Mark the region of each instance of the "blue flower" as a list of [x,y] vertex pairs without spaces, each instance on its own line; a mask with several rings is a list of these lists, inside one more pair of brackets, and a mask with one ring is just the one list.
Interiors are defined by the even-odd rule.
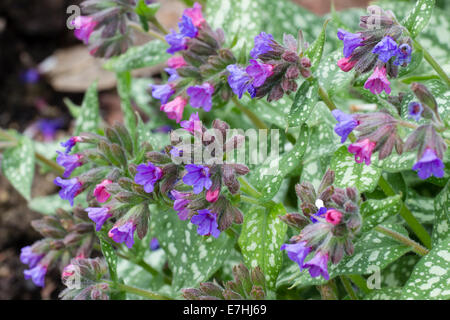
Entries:
[[307,247],[305,242],[297,242],[299,243],[291,244],[283,244],[280,248],[280,250],[286,250],[289,259],[297,263],[301,271],[304,267],[304,261],[306,257],[307,257],[311,250],[311,247]]
[[327,269],[328,259],[329,259],[328,254],[317,251],[314,257],[306,263],[304,264],[304,268],[308,268],[309,270],[310,275],[314,278],[319,276],[322,275],[324,279],[329,280],[328,267]]
[[317,212],[310,217],[310,218],[313,223],[317,223],[319,221],[313,216],[317,217],[324,218],[324,216],[326,213],[328,209],[325,207],[321,207]]
[[424,109],[422,105],[418,102],[413,101],[408,104],[408,118],[414,119],[415,121],[419,121],[423,112]]
[[183,176],[183,180],[184,184],[193,186],[193,190],[195,194],[202,193],[203,189],[208,190],[212,187],[212,181],[210,178],[209,168],[205,166],[192,164],[189,164],[184,167],[189,172]]
[[162,178],[163,174],[162,169],[156,166],[150,162],[146,164],[141,164],[136,167],[137,172],[134,179],[135,183],[143,186],[146,193],[150,193],[153,192],[155,183]]
[[385,36],[373,49],[371,53],[378,54],[378,58],[382,61],[386,63],[390,60],[390,58],[396,55],[398,51],[397,43],[389,36]]
[[436,154],[434,150],[430,148],[426,148],[419,161],[416,162],[412,168],[412,170],[418,171],[418,175],[420,179],[424,180],[428,178],[432,175],[438,178],[442,178],[444,175],[444,165],[442,161]]
[[170,98],[175,92],[172,85],[170,84],[165,84],[163,85],[151,85],[152,91],[152,97],[161,101],[161,104],[166,104]]
[[394,62],[394,65],[401,66],[405,66],[411,62],[411,55],[412,49],[408,44],[404,43],[398,47],[397,56]]
[[54,179],[54,184],[62,188],[59,192],[60,197],[64,200],[68,200],[70,202],[71,206],[73,206],[73,202],[75,197],[82,191],[82,183],[76,178],[69,179],[65,180],[59,177],[58,177]]
[[183,15],[180,22],[178,24],[180,31],[181,34],[185,37],[194,38],[197,36],[198,32],[198,30],[194,25],[191,18],[185,15]]
[[33,251],[31,246],[26,246],[21,249],[20,259],[22,263],[27,264],[28,264],[30,268],[34,268],[42,258],[44,254],[37,253],[33,252]]
[[227,66],[227,70],[231,73],[228,77],[228,82],[232,90],[240,99],[247,90],[253,98],[256,93],[256,91],[252,84],[252,79],[242,68],[235,64]]
[[129,221],[124,224],[120,226],[115,226],[109,231],[108,236],[118,243],[125,243],[128,248],[132,248],[132,247],[134,243],[134,233],[136,229],[136,224],[131,221]]
[[45,277],[47,271],[46,267],[40,264],[39,264],[34,267],[28,270],[24,270],[24,275],[25,279],[29,279],[31,278],[35,285],[40,287],[44,287]]
[[254,38],[254,48],[250,51],[250,55],[254,58],[258,58],[258,56],[266,53],[273,50],[272,49],[271,44],[274,40],[273,36],[264,32],[262,32]]
[[348,136],[352,131],[352,130],[358,126],[358,121],[354,119],[354,117],[343,112],[340,110],[336,109],[332,111],[333,115],[338,122],[335,126],[334,130],[341,138],[341,143],[345,142]]
[[172,54],[179,51],[186,50],[187,48],[187,43],[186,45],[187,40],[185,36],[181,33],[177,33],[173,30],[171,30],[171,33],[167,34],[165,37],[166,42],[171,46],[166,50],[167,53]]
[[197,233],[200,235],[207,236],[211,235],[216,238],[218,238],[220,234],[220,230],[218,229],[217,216],[216,214],[207,209],[198,210],[198,214],[191,218],[191,223],[198,225]]
[[58,153],[58,157],[56,158],[56,162],[60,165],[65,168],[63,175],[64,178],[68,178],[71,174],[73,170],[82,165],[83,163],[81,160],[82,156],[78,154],[70,155],[67,154],[60,151],[55,151]]
[[338,29],[338,31],[337,35],[339,39],[343,41],[344,48],[343,49],[344,57],[346,58],[350,57],[355,49],[360,46],[363,46],[363,39],[362,39],[360,34],[358,33],[354,34],[345,30],[341,29]]
[[88,216],[96,225],[96,231],[100,231],[103,225],[112,215],[109,211],[109,207],[101,207],[99,208],[89,207],[84,210],[88,212]]

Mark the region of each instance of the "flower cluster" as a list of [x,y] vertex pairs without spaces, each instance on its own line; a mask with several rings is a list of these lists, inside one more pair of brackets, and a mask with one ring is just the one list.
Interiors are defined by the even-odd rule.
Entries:
[[347,72],[354,68],[358,73],[366,73],[373,70],[373,72],[364,84],[364,88],[369,90],[374,94],[379,94],[384,90],[387,94],[391,94],[390,82],[387,77],[396,78],[398,74],[398,70],[399,66],[405,67],[410,63],[412,50],[411,45],[411,39],[407,36],[403,34],[403,29],[397,22],[394,15],[391,11],[385,11],[377,6],[373,5],[368,8],[369,15],[360,17],[360,27],[364,29],[356,33],[352,33],[342,29],[339,29],[337,36],[343,43],[343,49],[344,57],[337,62],[338,66],[342,71]]
[[234,281],[229,281],[223,284],[223,287],[215,282],[200,283],[199,289],[190,288],[182,290],[183,297],[188,300],[242,300],[246,299],[255,300],[263,300],[267,298],[265,277],[259,266],[250,271],[242,264],[238,265],[233,267],[233,273]]
[[311,60],[305,56],[300,45],[292,35],[285,35],[283,41],[284,46],[276,42],[271,34],[262,32],[254,38],[254,47],[250,53],[253,59],[250,59],[248,66],[244,68],[236,64],[229,65],[227,69],[229,73],[228,82],[234,93],[240,98],[247,91],[253,99],[254,97],[261,98],[267,95],[268,102],[281,99],[284,93],[288,94],[297,90],[297,85],[296,81],[300,75],[307,79],[311,74],[310,68],[311,66]]
[[[189,103],[194,108],[200,108],[207,112],[211,110],[213,96],[220,94],[225,101],[230,96],[229,89],[224,85],[221,75],[227,65],[235,62],[235,58],[230,50],[221,47],[225,41],[223,31],[219,29],[214,32],[203,17],[201,4],[195,3],[193,8],[185,9],[179,23],[179,32],[172,30],[165,38],[170,47],[166,51],[171,54],[179,54],[168,59],[166,71],[170,76],[167,84],[151,85],[153,98],[160,100],[161,104],[160,110],[166,113],[169,119],[174,119],[178,124],[182,119],[185,106]],[[176,97],[171,100],[172,95]]]
[[[301,201],[302,214],[296,213],[291,213],[279,218],[289,225],[301,230],[300,234],[292,237],[290,243],[281,245],[281,250],[286,250],[288,257],[298,265],[301,270],[307,269],[312,277],[317,277],[321,275],[325,279],[329,280],[328,267],[328,260],[336,264],[342,259],[344,252],[348,255],[352,255],[354,249],[352,241],[359,231],[362,221],[359,211],[359,195],[355,188],[340,189],[333,186],[334,180],[334,172],[329,170],[325,173],[317,193],[310,183],[304,182],[296,186],[296,192]],[[312,258],[308,260],[305,259],[312,253]]]

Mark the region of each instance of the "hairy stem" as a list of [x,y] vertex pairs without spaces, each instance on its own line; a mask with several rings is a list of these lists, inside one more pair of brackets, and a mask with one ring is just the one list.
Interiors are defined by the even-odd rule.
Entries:
[[401,243],[402,243],[410,247],[418,254],[422,256],[426,255],[430,251],[424,247],[421,246],[421,245],[405,236],[397,232],[380,225],[379,225],[375,227],[375,230],[396,240]]
[[324,103],[326,104],[330,111],[337,109],[337,108],[333,101],[331,100],[326,91],[323,87],[319,85],[319,88],[318,93]]
[[165,296],[149,291],[134,287],[124,284],[118,283],[114,284],[110,284],[120,290],[143,297],[153,300],[173,300],[172,298]]
[[145,31],[139,24],[131,22],[129,25],[131,28],[139,32],[146,34],[164,42],[165,42],[165,37],[159,33],[156,32],[152,30]]
[[437,61],[433,58],[427,50],[422,47],[418,41],[414,40],[413,41],[414,45],[416,49],[422,51],[424,55],[425,60],[429,63],[431,67],[435,70],[442,80],[446,83],[449,88],[450,86],[450,79],[443,69],[441,67]]

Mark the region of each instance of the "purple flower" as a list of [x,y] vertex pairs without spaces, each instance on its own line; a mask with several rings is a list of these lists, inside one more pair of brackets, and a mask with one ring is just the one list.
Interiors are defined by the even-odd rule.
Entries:
[[24,270],[24,275],[25,279],[29,279],[31,278],[35,285],[40,287],[44,287],[45,281],[45,276],[48,268],[40,264],[39,264],[34,267],[28,270]]
[[128,248],[132,248],[132,247],[134,243],[134,233],[136,229],[136,225],[131,221],[129,221],[124,224],[120,226],[115,226],[109,231],[108,236],[118,243],[125,243]]
[[34,84],[38,82],[40,78],[40,74],[39,74],[38,70],[31,68],[21,74],[21,80],[25,83],[30,84]]
[[253,78],[253,87],[257,88],[258,87],[262,86],[268,77],[270,77],[273,73],[273,66],[269,64],[265,64],[251,58],[250,63],[250,64],[246,69],[247,74],[252,78]]
[[63,120],[60,118],[56,118],[58,119],[42,119],[38,121],[37,125],[39,130],[42,134],[44,138],[44,140],[49,141],[50,141],[54,140],[57,129],[61,128],[63,124]]
[[311,248],[306,246],[307,242],[297,242],[299,243],[291,244],[283,244],[280,249],[281,250],[286,250],[289,259],[297,263],[301,271],[304,267],[304,259],[307,257],[311,250]]
[[442,178],[444,175],[444,165],[442,161],[436,154],[434,150],[430,148],[426,148],[419,161],[416,162],[412,168],[412,170],[418,171],[418,175],[420,179],[424,180],[428,178],[432,175],[438,178]]
[[212,95],[214,92],[214,87],[210,84],[206,82],[201,85],[192,86],[187,89],[186,92],[190,97],[190,103],[192,107],[197,108],[202,108],[208,112],[211,110],[212,104]]
[[177,211],[178,216],[181,220],[185,220],[187,219],[189,214],[189,210],[187,207],[188,203],[189,205],[190,200],[186,199],[189,195],[189,193],[183,193],[176,190],[171,190],[171,194],[174,198],[175,199],[173,207],[174,210]]
[[194,25],[191,18],[186,15],[183,15],[180,22],[178,24],[180,31],[180,33],[186,37],[193,38],[195,38],[197,36],[198,32],[198,30]]
[[317,212],[310,217],[310,218],[313,223],[317,223],[319,221],[315,218],[313,217],[318,217],[323,218],[327,211],[327,208],[325,207],[321,207]]
[[74,32],[76,38],[77,38],[82,41],[87,45],[89,41],[89,39],[92,33],[96,27],[98,23],[91,17],[85,16],[77,16],[71,23],[76,29]]
[[203,210],[198,210],[198,214],[191,218],[191,223],[198,225],[197,233],[200,235],[207,236],[212,235],[213,237],[218,238],[220,234],[220,230],[218,229],[217,216],[216,214],[207,209],[201,209]]
[[74,136],[65,141],[66,142],[61,142],[61,146],[66,148],[66,151],[64,151],[68,154],[76,144],[77,142],[81,142],[82,141],[81,137],[75,136]]
[[103,225],[112,215],[109,211],[109,207],[101,207],[99,208],[89,207],[84,210],[88,212],[88,216],[96,225],[96,231],[100,231]]
[[150,250],[153,251],[154,251],[160,248],[159,242],[158,241],[156,237],[155,237],[151,239],[150,246]]
[[181,157],[183,153],[183,150],[181,150],[175,147],[171,147],[173,148],[168,152],[174,157]]
[[202,192],[204,187],[207,190],[211,188],[212,184],[210,177],[209,168],[205,166],[192,164],[189,164],[184,167],[189,172],[183,176],[183,180],[184,184],[193,186],[193,190],[196,195]]
[[394,62],[394,65],[403,66],[405,66],[411,62],[411,55],[412,49],[408,44],[404,43],[398,47],[397,56]]
[[274,40],[273,36],[262,31],[259,35],[255,36],[254,41],[254,48],[250,51],[250,55],[254,58],[258,58],[258,56],[266,53],[273,50],[272,49],[271,44]]
[[319,276],[322,275],[324,279],[329,280],[329,276],[327,267],[329,256],[328,258],[328,254],[318,251],[313,258],[304,264],[304,268],[308,268],[309,270],[310,275],[314,278]]
[[22,263],[30,265],[29,266],[29,268],[34,268],[42,258],[45,254],[38,254],[32,251],[32,247],[30,246],[26,246],[21,249],[20,259]]
[[373,94],[380,94],[383,90],[388,94],[392,93],[391,92],[390,83],[386,76],[386,68],[384,67],[380,68],[376,67],[373,73],[367,80],[364,85],[364,89],[369,89],[372,93]]
[[344,49],[343,48],[344,57],[346,58],[350,57],[355,49],[360,46],[363,46],[363,40],[360,34],[358,33],[354,34],[345,30],[341,29],[338,29],[338,31],[337,35],[339,39],[343,41]]
[[390,58],[396,55],[398,49],[397,44],[390,36],[386,36],[373,48],[372,53],[377,54],[378,54],[378,58],[382,61],[386,63],[390,60]]
[[163,104],[167,103],[170,98],[175,92],[175,91],[172,84],[156,85],[152,84],[151,86],[152,90],[152,97],[160,100],[162,104]]
[[255,89],[252,84],[252,79],[242,68],[237,65],[233,64],[234,65],[228,65],[227,70],[231,73],[228,77],[228,82],[233,92],[241,99],[245,91],[248,91],[253,98],[256,93]]
[[64,200],[68,200],[70,202],[71,206],[73,206],[73,202],[75,197],[82,192],[82,183],[77,179],[79,178],[74,178],[65,180],[59,177],[58,177],[54,179],[54,184],[62,188],[59,192],[60,197]]
[[167,53],[172,54],[179,51],[185,50],[187,49],[186,40],[185,36],[183,34],[177,33],[173,30],[171,30],[171,33],[167,34],[165,37],[166,42],[171,46],[166,50]]
[[178,80],[180,78],[175,68],[166,68],[164,69],[169,75],[168,82],[172,82]]
[[70,155],[67,154],[60,151],[55,151],[58,153],[58,157],[56,159],[57,163],[66,169],[65,170],[63,174],[63,178],[68,178],[71,174],[73,170],[82,165],[84,164],[81,160],[82,156],[78,154]]
[[[199,117],[198,112],[196,113],[192,113],[190,116],[189,120],[185,120],[180,122],[180,126],[188,131],[192,133],[197,132],[202,132],[202,124]],[[170,152],[172,153],[172,150],[175,149],[174,147]]]
[[341,143],[345,142],[348,136],[352,131],[353,129],[357,127],[359,123],[358,122],[354,117],[343,112],[340,110],[336,109],[332,111],[333,115],[338,122],[335,126],[334,130],[341,138]]
[[373,150],[376,146],[376,142],[371,141],[367,138],[360,141],[353,143],[348,146],[348,151],[353,154],[355,154],[355,160],[357,163],[361,163],[364,161],[366,165],[370,165],[371,161],[371,157]]
[[169,125],[163,125],[157,128],[151,130],[153,131],[151,132],[156,133],[170,133],[173,129],[173,127]]
[[144,190],[147,194],[153,192],[155,183],[162,178],[163,174],[162,169],[156,166],[150,162],[146,164],[141,164],[136,167],[137,171],[136,175],[134,179],[135,183],[144,186]]
[[200,27],[205,21],[202,14],[202,7],[199,3],[195,2],[193,6],[193,8],[189,8],[185,9],[183,13],[187,16],[191,18],[193,23],[196,27]]
[[422,105],[420,103],[416,102],[410,102],[408,105],[408,118],[411,118],[415,120],[415,121],[419,121],[421,117],[423,110],[424,110]]

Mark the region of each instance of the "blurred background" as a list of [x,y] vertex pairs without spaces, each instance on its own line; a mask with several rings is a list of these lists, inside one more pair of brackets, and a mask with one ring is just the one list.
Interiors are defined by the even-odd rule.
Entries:
[[[102,61],[90,56],[87,49],[73,36],[73,32],[66,27],[67,7],[82,2],[75,0],[0,0],[0,127],[6,129],[15,129],[38,141],[54,141],[71,133],[71,116],[64,101],[68,97],[74,104],[80,104],[87,86],[95,80],[99,78],[100,104],[103,119],[111,124],[116,120],[121,120],[120,101],[116,93],[114,75],[101,69]],[[29,209],[27,203],[0,173],[0,299],[56,299],[61,289],[58,271],[48,273],[45,289],[38,288],[29,280],[24,280],[23,275],[25,267],[20,261],[19,256],[21,248],[32,243],[41,237],[30,226],[31,220],[39,218],[39,214]],[[162,6],[158,14],[163,25],[168,28],[176,26],[179,17],[185,6],[180,0],[161,0]],[[32,191],[32,197],[42,196],[55,193],[57,189],[53,184],[54,174],[36,170]],[[324,15],[330,11],[331,0],[292,0],[296,3],[320,15]],[[340,10],[351,7],[366,7],[369,0],[335,0],[335,9]],[[160,70],[139,70],[147,77],[157,74]],[[146,39],[136,39],[142,42]]]

